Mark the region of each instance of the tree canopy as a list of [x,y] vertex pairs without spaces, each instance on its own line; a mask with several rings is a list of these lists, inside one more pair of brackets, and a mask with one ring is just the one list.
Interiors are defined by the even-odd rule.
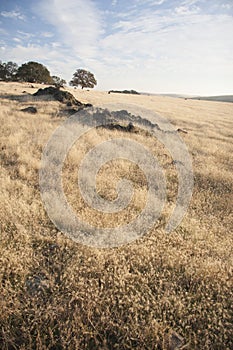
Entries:
[[72,80],[70,81],[70,85],[73,86],[81,86],[82,90],[84,88],[94,88],[95,85],[97,85],[97,82],[94,76],[94,74],[86,70],[82,69],[77,69],[73,76]]
[[53,84],[54,86],[59,88],[64,86],[66,83],[67,82],[63,79],[57,76],[52,76]]
[[[30,61],[26,63],[23,63],[20,67],[15,63],[11,61],[5,63],[0,60],[0,80],[8,82],[13,81],[35,83],[40,83],[49,84],[53,85],[58,88],[63,87],[66,83],[66,81],[58,76],[51,76],[49,70],[42,64],[34,61]],[[72,86],[81,86],[82,89],[87,88],[94,88],[97,83],[93,73],[84,69],[77,69],[73,75],[73,77],[69,84]]]
[[0,80],[7,81],[14,81],[16,80],[16,76],[18,68],[18,65],[15,63],[11,61],[5,63],[0,61]]
[[22,64],[18,69],[17,76],[18,80],[28,82],[35,83],[39,83],[52,84],[53,80],[48,69],[44,66],[41,64],[36,62],[30,61],[30,62]]

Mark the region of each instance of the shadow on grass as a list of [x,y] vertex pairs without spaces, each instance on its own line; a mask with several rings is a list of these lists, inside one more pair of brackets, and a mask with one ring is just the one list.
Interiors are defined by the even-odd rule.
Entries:
[[11,95],[8,94],[4,95],[0,95],[0,99],[5,99],[13,101],[24,102],[28,102],[45,101],[54,101],[56,100],[50,97],[52,96],[34,96],[31,94],[26,92],[22,95],[15,95],[11,94]]

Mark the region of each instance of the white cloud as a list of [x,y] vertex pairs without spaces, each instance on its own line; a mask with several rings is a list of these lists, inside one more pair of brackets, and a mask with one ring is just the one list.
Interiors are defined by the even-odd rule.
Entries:
[[200,0],[184,0],[178,5],[180,6],[175,7],[175,12],[180,15],[189,15],[197,13],[200,11],[200,7],[196,6],[197,3],[200,3]]
[[175,8],[175,12],[180,15],[189,15],[197,13],[200,11],[200,8],[196,6],[194,6],[191,8],[188,6],[187,6],[183,5],[185,6],[180,6]]
[[190,6],[195,5],[195,4],[200,2],[200,0],[185,0],[180,4],[186,6]]
[[16,37],[12,39],[15,40],[13,41],[20,43],[21,41],[22,40]]
[[41,35],[42,36],[46,38],[50,38],[54,36],[54,34],[50,32],[42,32]]
[[57,42],[52,42],[51,45],[54,49],[55,48],[61,47],[61,43]]
[[168,0],[136,0],[137,3],[141,3],[143,5],[161,5],[167,1]]
[[81,56],[87,57],[94,56],[96,49],[100,35],[103,33],[101,13],[96,6],[91,0],[66,0],[65,2],[62,0],[43,0],[35,7],[35,12],[40,14],[46,21],[54,26],[59,35],[62,42],[66,45],[70,47],[72,51]]
[[22,39],[27,40],[35,36],[33,33],[24,32],[24,31],[17,30],[17,32]]
[[161,5],[167,0],[159,0],[157,1],[152,2],[156,5]]
[[112,6],[116,6],[118,1],[119,0],[112,0]]
[[12,10],[14,11],[8,11],[10,12],[4,11],[1,12],[1,16],[5,17],[6,18],[14,19],[25,20],[25,16],[18,11],[16,10]]
[[157,0],[159,1],[154,1],[155,6],[156,5],[160,5],[166,2],[166,0]]
[[52,51],[50,46],[46,45],[43,46],[31,45],[24,46],[20,44],[17,45],[13,47],[7,47],[7,52],[4,53],[9,57],[12,57],[12,60],[22,61],[25,62],[25,61],[33,59],[33,60],[37,57],[38,60],[42,59],[43,61],[45,57],[50,58],[56,57],[56,52]]
[[229,4],[231,3],[225,3],[221,5],[223,9],[230,10],[232,7],[233,9],[233,3]]
[[[113,34],[106,36],[102,41],[103,60],[111,73],[111,80],[105,78],[109,88],[112,81],[116,82],[118,88],[130,88],[127,82],[134,82],[135,89],[142,90],[159,91],[163,90],[183,93],[208,94],[225,93],[233,88],[233,66],[232,59],[233,45],[231,35],[233,28],[232,16],[226,15],[209,15],[197,12],[195,8],[184,13],[170,10],[164,11],[150,11],[129,15],[124,19],[115,24]],[[195,6],[193,1],[189,1],[189,5]]]

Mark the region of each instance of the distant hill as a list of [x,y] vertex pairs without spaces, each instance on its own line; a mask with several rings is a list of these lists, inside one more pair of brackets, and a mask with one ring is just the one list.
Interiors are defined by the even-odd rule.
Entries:
[[194,97],[190,99],[199,100],[216,101],[221,102],[228,102],[233,103],[233,95],[225,95],[221,96],[217,96],[201,97]]
[[211,96],[195,96],[182,94],[166,93],[160,93],[162,94],[156,93],[152,93],[140,92],[141,95],[154,96],[163,96],[168,97],[181,98],[199,100],[215,101],[220,102],[226,102],[233,103],[233,95],[229,95]]
[[166,97],[183,98],[189,98],[198,97],[195,95],[187,95],[183,94],[167,93],[156,93],[144,92],[140,92],[141,95],[152,96],[162,96]]

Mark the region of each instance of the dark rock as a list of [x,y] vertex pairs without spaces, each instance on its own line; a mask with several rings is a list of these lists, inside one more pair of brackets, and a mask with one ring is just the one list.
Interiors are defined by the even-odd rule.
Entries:
[[21,109],[21,111],[33,114],[36,114],[37,113],[37,109],[35,107],[31,106],[30,106],[28,107],[27,107],[23,109]]
[[134,128],[133,124],[130,122],[126,128],[126,131],[131,132]]
[[67,102],[67,104],[65,104],[69,107],[73,105],[72,104],[71,102]]
[[178,127],[177,132],[181,132],[187,134],[188,132],[187,131],[180,128],[179,129]]
[[104,126],[106,128],[111,130],[115,129],[116,130],[128,132],[132,132],[134,129],[134,127],[132,123],[131,122],[126,126],[118,124],[108,124]]
[[80,110],[75,108],[69,108],[71,109],[67,109],[63,111],[65,112],[70,115],[71,115],[78,112]]
[[70,115],[71,115],[80,111],[84,109],[85,108],[92,107],[92,104],[82,104],[84,105],[77,107],[79,108],[69,108],[64,110],[64,112]]
[[37,96],[50,96],[54,99],[62,103],[69,103],[69,106],[75,105],[78,106],[82,106],[83,104],[79,101],[75,99],[75,98],[70,92],[66,91],[62,91],[58,88],[50,86],[51,87],[43,88],[45,89],[40,89],[32,95]]

